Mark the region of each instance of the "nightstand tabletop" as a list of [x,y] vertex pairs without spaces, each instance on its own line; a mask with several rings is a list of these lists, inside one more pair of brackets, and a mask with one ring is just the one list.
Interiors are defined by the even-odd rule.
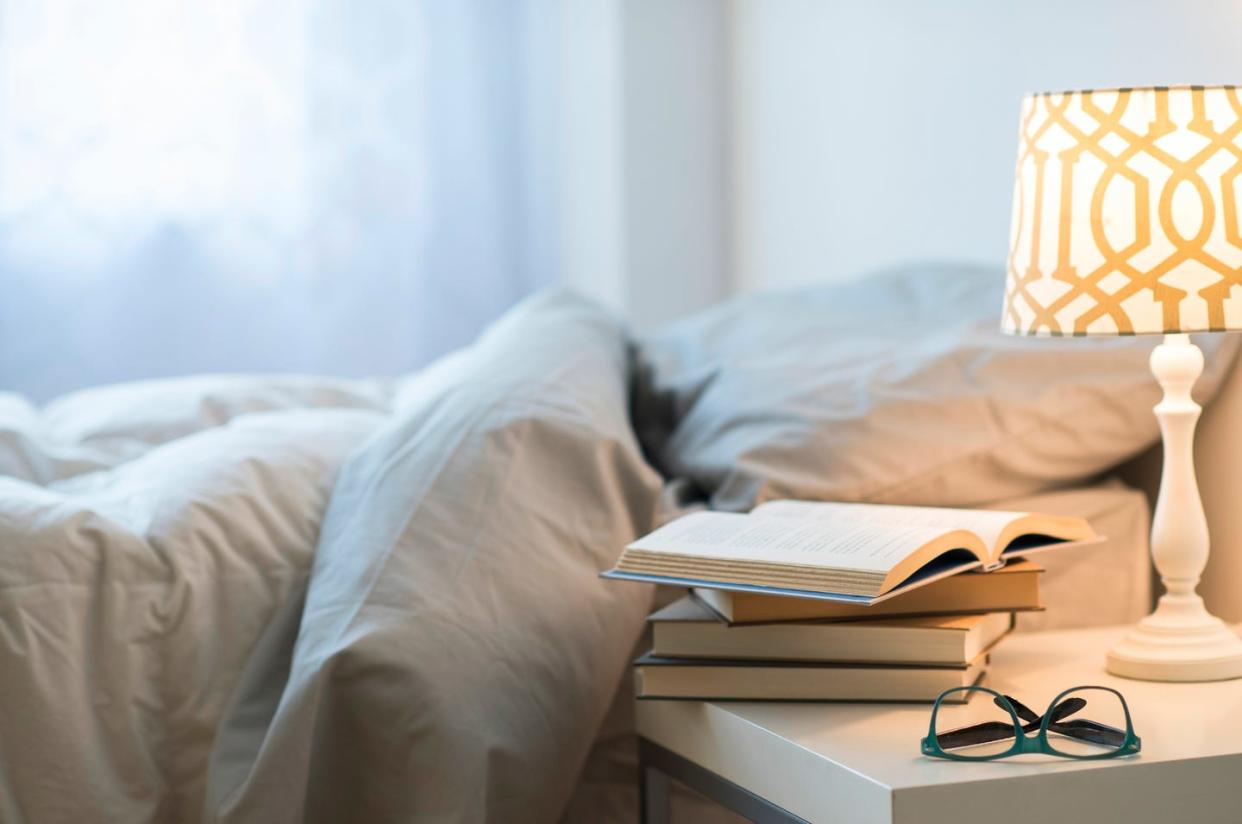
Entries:
[[1010,635],[996,648],[985,684],[1040,710],[1061,690],[1078,685],[1110,685],[1126,696],[1144,749],[1138,757],[1089,762],[1034,756],[982,763],[946,762],[920,756],[919,739],[926,735],[931,705],[727,703],[676,701],[638,701],[638,729],[643,738],[795,815],[810,821],[892,824],[962,824],[1003,821],[1007,824],[1124,821],[1242,822],[1242,680],[1192,684],[1132,681],[1108,675],[1104,669],[1105,650],[1125,633],[1124,627]]

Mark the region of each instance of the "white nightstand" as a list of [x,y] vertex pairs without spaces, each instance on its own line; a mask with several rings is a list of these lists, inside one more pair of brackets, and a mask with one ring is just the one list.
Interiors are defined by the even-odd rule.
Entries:
[[986,684],[1041,709],[1065,687],[1095,684],[1117,687],[1127,699],[1144,749],[1138,757],[1088,762],[1033,756],[976,764],[925,759],[918,753],[919,739],[926,734],[931,705],[722,703],[675,701],[638,701],[638,718],[643,774],[645,821],[656,824],[667,821],[667,783],[670,775],[753,820],[901,824],[1061,824],[1242,822],[1242,680],[1195,684],[1169,684],[1118,679],[1104,672],[1104,654],[1126,629],[1110,628],[1012,635],[998,645]]

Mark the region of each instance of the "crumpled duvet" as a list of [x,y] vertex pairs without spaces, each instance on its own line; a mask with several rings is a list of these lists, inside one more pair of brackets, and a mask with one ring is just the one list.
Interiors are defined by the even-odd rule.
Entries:
[[326,392],[314,381],[209,378],[80,393],[37,414],[13,397],[6,398],[0,495],[0,821],[196,821],[203,804],[206,770],[216,728],[240,672],[278,607],[302,593],[336,472],[346,457],[384,421],[386,400],[381,392]]
[[0,395],[0,822],[554,821],[558,818],[619,682],[650,603],[650,589],[607,585],[597,577],[622,545],[656,522],[661,480],[643,459],[627,419],[627,356],[624,330],[608,314],[572,297],[548,295],[526,302],[472,346],[414,376],[387,382],[302,378],[206,377],[90,390],[37,409],[14,395]]

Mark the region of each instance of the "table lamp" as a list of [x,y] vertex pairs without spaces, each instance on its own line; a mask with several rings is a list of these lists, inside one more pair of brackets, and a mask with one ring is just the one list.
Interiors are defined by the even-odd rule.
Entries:
[[1242,330],[1242,227],[1238,216],[1242,191],[1242,92],[1234,86],[1183,86],[1035,94],[1024,98],[1002,327],[1007,333],[1048,336],[1164,334],[1149,363],[1164,393],[1155,410],[1163,438],[1164,460],[1151,537],[1152,558],[1166,588],[1156,607],[1107,656],[1107,670],[1119,676],[1161,681],[1201,681],[1242,677],[1242,640],[1206,609],[1196,589],[1209,555],[1209,535],[1193,468],[1193,433],[1201,409],[1191,398],[1191,388],[1203,369],[1203,354],[1185,333]]

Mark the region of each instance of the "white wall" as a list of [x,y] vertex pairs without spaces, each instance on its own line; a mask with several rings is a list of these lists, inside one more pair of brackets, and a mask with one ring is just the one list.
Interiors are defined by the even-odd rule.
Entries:
[[559,205],[560,27],[555,0],[477,0],[358,4],[343,0],[209,3],[0,0],[0,389],[15,389],[42,399],[86,385],[188,373],[248,371],[391,375],[417,366],[476,337],[480,328],[526,294],[555,280],[561,264]]
[[879,266],[924,257],[957,258],[1003,265],[1007,241],[1020,98],[1027,91],[1135,85],[1242,82],[1242,3],[1223,0],[1050,0],[1020,3],[997,0],[877,0],[873,2],[816,2],[812,0],[735,0],[732,6],[733,279],[744,289],[852,277]]
[[731,272],[728,220],[731,216],[728,93],[729,77],[728,6],[716,0],[560,0],[564,20],[563,61],[564,72],[563,163],[564,278],[567,283],[625,312],[638,328],[649,326],[706,306],[730,292]]
[[624,207],[622,121],[621,9],[617,0],[560,0],[557,9],[564,26],[561,47],[563,101],[560,194],[562,205],[563,281],[573,289],[587,294],[620,311],[626,304],[624,273]]

